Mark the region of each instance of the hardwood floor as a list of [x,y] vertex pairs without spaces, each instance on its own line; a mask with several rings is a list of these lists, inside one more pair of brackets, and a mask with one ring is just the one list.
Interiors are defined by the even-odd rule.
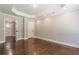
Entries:
[[0,55],[3,55],[4,53],[4,44],[2,42],[0,45]]
[[33,38],[28,38],[30,39],[22,40],[24,39],[17,41],[17,42],[12,44],[11,41],[9,41],[3,44],[0,44],[0,54],[3,55],[3,54],[6,55],[79,55],[79,49],[77,48],[72,47],[64,45],[59,44],[52,42],[46,41],[41,39]]

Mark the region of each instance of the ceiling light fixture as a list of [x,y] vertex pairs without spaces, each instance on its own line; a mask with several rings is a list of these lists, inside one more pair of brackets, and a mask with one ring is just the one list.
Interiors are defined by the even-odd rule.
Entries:
[[39,6],[37,4],[33,4],[33,8],[34,6],[35,8]]

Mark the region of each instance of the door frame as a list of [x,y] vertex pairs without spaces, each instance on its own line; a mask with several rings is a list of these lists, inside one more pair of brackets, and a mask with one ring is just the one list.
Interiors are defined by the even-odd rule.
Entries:
[[[27,37],[29,38],[34,37],[34,28],[35,30],[34,26],[35,28],[34,24],[35,26],[34,22],[35,23],[33,19],[32,21],[28,21],[27,31],[28,31]],[[31,32],[29,32],[29,28],[31,28]],[[28,26],[32,25],[32,28]],[[31,33],[32,33],[32,34],[31,35]]]
[[[6,20],[9,21],[5,18],[9,18],[10,16],[4,16],[4,39],[6,43],[7,41],[6,37],[7,38],[9,38],[7,37],[11,38],[10,35],[8,35],[6,36]],[[14,35],[11,35],[12,37],[12,41],[15,42],[16,42],[16,32],[15,28],[16,30],[16,25],[15,18],[13,17],[11,17],[13,20],[12,22],[14,23]],[[13,41],[13,39],[14,39],[14,40]]]

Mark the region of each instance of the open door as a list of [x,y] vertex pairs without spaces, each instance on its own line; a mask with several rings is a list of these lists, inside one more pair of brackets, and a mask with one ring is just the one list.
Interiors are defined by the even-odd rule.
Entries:
[[11,48],[13,47],[16,41],[16,30],[15,32],[16,28],[16,23],[14,18],[9,17],[5,17],[4,20],[5,33],[5,40],[6,44],[5,45],[6,49]]
[[[5,24],[5,33],[6,41],[14,41],[16,40],[11,38],[15,38],[15,22],[13,20],[12,22],[6,21]],[[10,39],[9,40],[9,38],[10,38]]]

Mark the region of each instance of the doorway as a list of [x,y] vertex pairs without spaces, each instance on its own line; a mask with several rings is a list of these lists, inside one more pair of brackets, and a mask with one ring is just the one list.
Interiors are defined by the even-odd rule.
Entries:
[[34,37],[34,21],[28,21],[28,36],[27,34],[28,38]]
[[5,42],[7,46],[6,47],[10,48],[9,44],[10,45],[13,45],[16,41],[16,23],[14,18],[10,17],[4,17],[4,23],[5,33],[4,31],[5,35]]

